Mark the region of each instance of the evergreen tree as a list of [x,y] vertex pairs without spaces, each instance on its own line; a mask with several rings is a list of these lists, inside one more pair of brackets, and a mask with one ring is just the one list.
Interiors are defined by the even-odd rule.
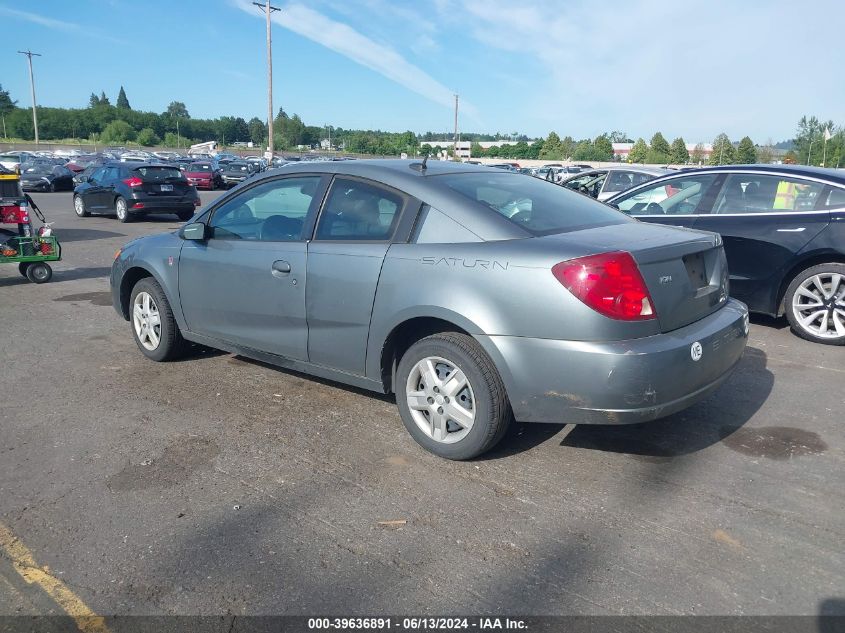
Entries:
[[650,144],[651,151],[660,154],[671,155],[671,149],[669,144],[660,132],[656,132],[652,138]]
[[106,95],[104,91],[101,91],[101,94],[99,98],[99,102],[98,105],[100,105],[111,106],[110,101]]
[[121,85],[119,93],[116,104],[117,109],[118,108],[130,110],[131,108],[129,103],[123,86]]
[[735,149],[729,138],[725,133],[721,133],[713,140],[713,150],[710,157],[709,165],[729,165],[735,163]]
[[540,153],[540,159],[557,159],[559,160],[563,158],[562,146],[560,138],[555,131],[549,132],[549,134]]
[[753,164],[757,162],[757,151],[753,142],[748,136],[744,136],[740,141],[736,151],[736,163],[741,164]]
[[0,115],[5,115],[15,109],[17,101],[11,100],[10,96],[8,91],[2,89],[2,85],[0,85]]
[[675,164],[685,164],[689,161],[690,156],[685,143],[682,137],[677,137],[672,143],[670,151],[671,162]]
[[634,144],[631,150],[630,150],[628,158],[631,163],[644,163],[648,157],[649,148],[643,138],[639,138]]
[[89,108],[93,108],[99,105],[100,101],[96,94],[92,92],[89,99]]

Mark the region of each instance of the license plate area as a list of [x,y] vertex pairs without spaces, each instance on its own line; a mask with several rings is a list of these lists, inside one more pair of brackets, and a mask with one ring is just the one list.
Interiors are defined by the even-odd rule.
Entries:
[[171,184],[164,184],[160,185],[160,191],[165,192],[172,192],[173,190],[173,185]]
[[692,288],[696,290],[709,286],[709,277],[707,273],[704,253],[695,253],[683,256],[683,260]]

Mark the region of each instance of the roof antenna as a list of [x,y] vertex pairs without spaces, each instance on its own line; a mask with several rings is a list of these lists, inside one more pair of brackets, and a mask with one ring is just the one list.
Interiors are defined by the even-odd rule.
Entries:
[[429,156],[428,152],[424,157],[421,163],[414,163],[409,166],[416,171],[424,172],[427,168],[426,164]]

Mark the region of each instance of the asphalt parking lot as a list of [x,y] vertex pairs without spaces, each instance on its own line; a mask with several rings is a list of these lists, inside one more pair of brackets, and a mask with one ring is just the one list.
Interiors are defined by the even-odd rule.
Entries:
[[[20,277],[15,266],[0,266],[0,327],[2,331],[2,396],[0,400],[0,545],[14,539],[94,612],[100,614],[629,614],[845,614],[845,440],[843,436],[843,349],[810,344],[792,335],[783,320],[754,319],[746,355],[734,376],[709,400],[662,421],[627,427],[516,426],[496,451],[472,463],[450,463],[423,452],[405,432],[392,399],[280,370],[228,354],[205,352],[173,364],[147,362],[111,306],[107,277],[114,251],[131,238],[178,227],[175,216],[123,224],[106,217],[76,218],[69,193],[34,195],[64,246],[64,260],[55,265],[53,282],[37,286]],[[36,583],[23,581],[6,548],[0,548],[0,614],[62,613],[62,607]],[[202,193],[204,204],[220,193]]]

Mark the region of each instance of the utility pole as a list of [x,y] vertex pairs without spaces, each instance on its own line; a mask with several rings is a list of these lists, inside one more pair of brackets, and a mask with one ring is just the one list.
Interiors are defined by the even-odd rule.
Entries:
[[282,9],[271,5],[270,0],[266,0],[267,3],[253,2],[254,5],[259,7],[266,15],[267,60],[268,70],[268,150],[272,156],[274,150],[273,127],[273,95],[272,66],[272,49],[271,26],[271,14]]
[[36,109],[36,101],[34,83],[34,78],[32,64],[32,55],[41,56],[41,54],[31,52],[30,49],[26,51],[17,51],[19,53],[27,56],[31,86],[32,108],[34,129],[35,143],[39,144],[39,139]]
[[455,93],[455,102],[454,125],[454,146],[453,144],[454,151],[453,153],[456,160],[458,159],[458,111],[459,95]]

